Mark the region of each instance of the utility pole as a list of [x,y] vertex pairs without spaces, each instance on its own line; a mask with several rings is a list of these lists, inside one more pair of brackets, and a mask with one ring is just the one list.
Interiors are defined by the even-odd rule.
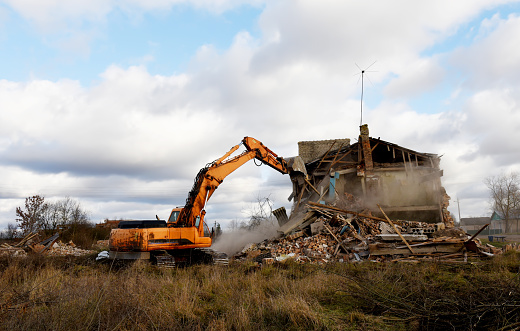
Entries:
[[459,226],[461,225],[461,221],[460,210],[460,205],[459,201],[460,203],[458,196],[456,201],[458,205],[458,210],[459,222]]

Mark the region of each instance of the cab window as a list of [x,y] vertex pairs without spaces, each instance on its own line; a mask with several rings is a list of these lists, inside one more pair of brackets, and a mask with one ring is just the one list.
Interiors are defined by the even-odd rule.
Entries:
[[180,213],[180,211],[172,211],[172,213],[170,215],[168,222],[171,223],[176,222],[178,217]]

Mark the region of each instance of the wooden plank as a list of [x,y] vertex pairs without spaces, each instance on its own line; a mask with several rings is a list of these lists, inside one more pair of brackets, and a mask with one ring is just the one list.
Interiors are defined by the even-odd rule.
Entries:
[[471,241],[483,231],[486,227],[490,225],[489,223],[487,224],[486,224],[476,233],[468,240],[466,241]]
[[306,204],[332,210],[340,212],[346,214],[353,214],[353,215],[365,218],[372,219],[377,221],[381,221],[387,223],[387,220],[377,217],[363,214],[348,210],[346,210],[330,206],[320,204],[312,202],[309,202]]
[[320,195],[319,191],[313,186],[307,178],[305,178],[305,182],[318,194],[318,196]]
[[344,174],[357,172],[357,170],[354,166],[354,168],[349,168],[342,170],[334,171],[333,174],[340,174],[340,175]]
[[[342,161],[343,157],[344,158],[352,152],[352,149],[349,150],[349,151],[344,154],[341,158],[336,161],[334,161],[331,165],[331,167],[338,163],[346,163],[350,164],[352,163],[357,164],[357,162],[349,161]],[[330,168],[329,169],[330,171]]]
[[405,168],[403,167],[381,167],[377,168],[374,168],[374,171],[380,172],[397,171],[405,171]]
[[314,216],[307,219],[307,220],[299,225],[298,224],[298,228],[302,230],[313,223],[318,219],[316,218],[318,217]]
[[371,152],[373,152],[376,147],[380,144],[379,140],[371,149]]
[[439,209],[439,205],[425,205],[421,206],[395,206],[393,207],[385,206],[385,210],[388,212],[403,211],[434,211]]
[[305,182],[302,188],[298,199],[297,204],[295,208],[295,211],[298,210],[300,203],[307,185]]
[[334,154],[334,159],[333,159],[331,164],[329,168],[328,169],[329,172],[330,170],[334,164],[334,163],[336,160],[338,156],[339,152],[343,146],[344,143],[342,143],[338,149],[335,155]]
[[399,230],[394,224],[388,217],[378,203],[377,205],[385,217],[392,226],[396,232],[401,238],[412,254],[414,253],[414,251],[410,246],[406,240],[401,234]]
[[[456,253],[461,249],[461,244],[456,244],[454,243],[452,244],[435,245],[416,247],[414,249],[414,255],[422,254],[441,253]],[[379,247],[378,244],[373,244],[369,246],[370,254],[375,256],[386,255],[410,255],[410,252],[408,248]]]
[[328,155],[332,148],[336,143],[336,141],[333,141],[333,142],[330,147],[320,161],[317,166],[316,168],[317,170]]
[[29,241],[30,240],[37,236],[39,234],[31,232],[18,243],[15,245],[13,246],[18,247],[19,247],[23,245]]
[[[432,245],[441,245],[445,244],[448,245],[452,244],[463,245],[463,241],[459,240],[449,241],[437,241],[433,240],[431,241],[414,244],[410,244],[411,247],[425,246]],[[398,246],[400,247],[395,247],[399,249],[407,248],[406,246]]]
[[333,233],[331,229],[325,224],[324,225],[325,229],[329,232],[339,245],[344,249],[345,253],[348,253],[348,251],[339,240]]
[[407,153],[409,163],[410,167],[410,169],[413,176],[414,173],[414,167],[413,167],[410,155],[410,153]]
[[311,211],[306,213],[304,217],[300,219],[293,219],[288,222],[281,227],[280,227],[278,231],[287,234],[299,226],[303,223],[310,220],[314,215],[314,211]]
[[403,150],[401,150],[402,154],[403,162],[405,168],[405,172],[408,173],[408,169],[406,161],[405,155]]

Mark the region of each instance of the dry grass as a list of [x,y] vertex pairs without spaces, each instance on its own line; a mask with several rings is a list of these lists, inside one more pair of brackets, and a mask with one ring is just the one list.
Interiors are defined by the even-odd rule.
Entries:
[[450,266],[438,264],[375,264],[369,263],[354,265],[337,264],[324,267],[288,263],[260,268],[248,264],[232,265],[228,267],[202,266],[174,269],[160,269],[141,262],[122,268],[92,262],[94,258],[31,258],[23,260],[0,260],[0,329],[19,330],[162,330],[166,329],[187,330],[281,330],[381,330],[492,329],[519,326],[520,288],[519,276],[520,258],[517,254],[508,254],[501,258],[481,265]]

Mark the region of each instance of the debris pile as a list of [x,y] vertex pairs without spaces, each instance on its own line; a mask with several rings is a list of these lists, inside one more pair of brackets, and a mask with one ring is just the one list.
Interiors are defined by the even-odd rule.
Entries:
[[5,243],[0,246],[0,256],[25,257],[30,252],[52,256],[69,256],[67,255],[79,256],[92,253],[94,251],[79,248],[71,241],[64,243],[57,240],[60,235],[56,234],[44,240],[40,241],[37,233],[31,233],[14,245],[10,245]]
[[0,256],[4,256],[23,257],[27,255],[27,254],[23,248],[15,246],[12,246],[6,243],[3,243],[0,247]]
[[64,243],[60,241],[58,241],[53,244],[49,250],[48,249],[47,255],[52,256],[79,256],[86,255],[94,252],[93,251],[79,248],[71,241],[67,242],[69,243]]
[[303,170],[290,172],[294,190],[288,199],[293,201],[290,218],[283,210],[272,211],[279,221],[279,238],[252,245],[237,255],[237,259],[246,258],[267,262],[291,257],[299,261],[311,261],[318,262],[339,261],[352,262],[365,260],[378,261],[401,261],[438,260],[457,262],[498,254],[502,251],[490,245],[483,245],[476,237],[478,233],[471,238],[463,231],[455,230],[453,217],[448,210],[450,198],[440,182],[444,172],[440,167],[441,155],[419,152],[370,136],[367,124],[361,125],[358,142],[351,144],[349,139],[341,139],[298,142],[299,155],[304,163],[298,168]]
[[38,234],[31,232],[19,242],[14,245],[10,245],[4,242],[0,247],[0,256],[24,257],[27,255],[28,245],[38,239]]
[[325,263],[333,261],[346,262],[353,262],[367,260],[382,262],[387,261],[408,261],[412,262],[427,261],[466,262],[471,259],[493,256],[503,251],[491,245],[484,245],[474,236],[470,238],[463,230],[452,228],[447,230],[443,223],[432,224],[423,222],[405,221],[394,221],[365,214],[311,202],[307,204],[307,212],[301,225],[283,237],[256,244],[249,244],[245,249],[235,256],[235,259],[249,259],[261,263],[270,263],[274,261],[280,261],[290,258],[303,262]]

